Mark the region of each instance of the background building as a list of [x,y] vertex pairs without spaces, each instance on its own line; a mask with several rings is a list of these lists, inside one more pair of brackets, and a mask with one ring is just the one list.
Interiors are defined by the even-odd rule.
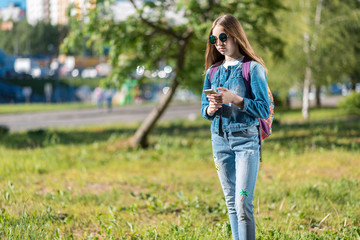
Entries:
[[47,21],[54,25],[65,25],[68,23],[67,10],[73,4],[77,9],[70,14],[82,16],[84,16],[89,8],[95,7],[96,4],[94,0],[26,0],[26,10],[27,20],[30,24],[34,25],[39,21]]
[[1,7],[0,10],[0,19],[1,21],[0,26],[0,30],[3,31],[12,30],[13,28],[13,22],[17,22],[21,20],[25,17],[25,12],[22,8],[21,10],[20,4],[17,3],[17,4],[11,2],[7,7]]
[[20,8],[20,5],[15,5],[14,3],[10,3],[7,8],[1,8],[0,11],[0,19],[5,22],[8,21],[19,21],[25,16],[25,12]]
[[61,24],[59,25],[64,25],[68,23],[68,18],[66,12],[70,5],[70,0],[50,0],[50,20],[52,25],[56,25]]
[[49,0],[27,0],[26,3],[26,15],[28,23],[34,25],[39,21],[45,21],[45,22],[50,20],[50,7]]
[[15,4],[13,5],[18,6],[23,10],[25,10],[26,6],[26,0],[0,0],[0,9],[5,8],[6,8],[10,5],[8,4]]

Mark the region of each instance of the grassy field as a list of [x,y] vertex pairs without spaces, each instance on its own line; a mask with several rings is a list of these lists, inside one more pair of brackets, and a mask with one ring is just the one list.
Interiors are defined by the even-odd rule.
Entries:
[[[151,135],[152,146],[145,150],[129,150],[124,140],[133,135],[137,125],[118,125],[103,127],[86,127],[43,130],[15,133],[0,137],[0,239],[198,239],[231,239],[231,232],[226,213],[226,207],[212,158],[209,126],[210,122],[202,119],[191,121],[161,122]],[[254,201],[257,239],[360,239],[360,118],[347,118],[338,109],[312,110],[312,121],[302,121],[300,112],[279,112],[279,122],[273,128],[273,134],[264,144],[263,161],[260,166]]]
[[88,103],[74,102],[70,102],[72,103],[52,103],[50,104],[38,103],[24,104],[26,103],[6,104],[1,104],[0,107],[0,114],[12,114],[28,112],[52,111],[67,110],[83,109],[88,108],[97,108],[96,104]]

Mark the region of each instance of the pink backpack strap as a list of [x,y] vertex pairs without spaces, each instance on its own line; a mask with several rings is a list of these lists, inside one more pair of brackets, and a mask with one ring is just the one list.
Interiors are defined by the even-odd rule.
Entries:
[[[252,97],[251,91],[250,78],[250,69],[251,59],[246,57],[245,56],[243,63],[242,69],[242,73],[247,90],[250,96]],[[265,139],[266,137],[270,135],[271,132],[270,125],[268,125],[266,121],[269,121],[266,119],[261,119],[259,118],[260,127],[261,131],[261,140]]]
[[212,82],[213,76],[217,70],[220,65],[221,65],[223,61],[218,61],[220,62],[217,62],[211,66],[209,76],[210,82]]
[[251,97],[251,93],[250,76],[250,69],[251,59],[249,57],[245,56],[243,61],[242,70],[242,74],[246,88],[248,92],[250,95]]

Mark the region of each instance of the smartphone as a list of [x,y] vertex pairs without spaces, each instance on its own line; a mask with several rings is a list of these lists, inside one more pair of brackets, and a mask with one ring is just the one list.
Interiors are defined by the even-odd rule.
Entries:
[[215,93],[218,93],[213,89],[206,89],[205,91],[204,89],[204,93],[207,95]]

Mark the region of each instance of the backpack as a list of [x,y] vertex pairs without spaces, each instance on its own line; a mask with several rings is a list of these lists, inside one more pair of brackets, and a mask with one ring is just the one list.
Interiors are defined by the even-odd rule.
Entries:
[[[273,96],[271,92],[269,87],[267,85],[267,89],[269,100],[269,106],[270,112],[268,118],[264,119],[259,118],[258,120],[259,120],[261,132],[260,134],[261,140],[263,140],[269,136],[272,132],[272,124],[274,116],[274,103]],[[251,97],[250,72],[250,67],[251,59],[247,58],[244,58],[243,63],[242,69],[242,73],[244,80],[245,85],[249,94],[250,94]],[[214,75],[220,65],[221,65],[222,61],[220,61],[211,66],[210,73],[209,72],[210,82],[211,82]]]

